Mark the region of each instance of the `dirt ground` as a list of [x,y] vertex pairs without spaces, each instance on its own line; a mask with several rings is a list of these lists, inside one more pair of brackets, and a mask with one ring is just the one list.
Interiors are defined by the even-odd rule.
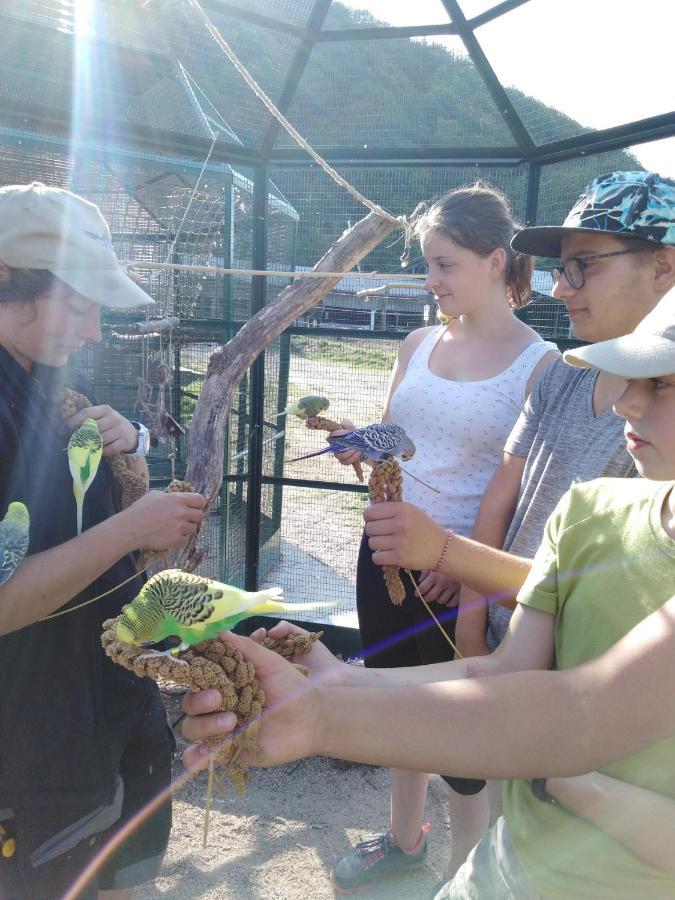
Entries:
[[[179,791],[174,801],[174,825],[161,876],[152,884],[136,892],[139,900],[191,900],[195,898],[217,898],[225,900],[316,900],[335,896],[328,875],[332,864],[355,842],[386,827],[388,820],[388,770],[344,763],[331,759],[317,758],[271,769],[254,770],[245,796],[215,796],[211,812],[208,845],[202,846],[206,776],[202,773]],[[450,835],[443,800],[443,783],[434,781],[428,792],[427,816],[431,824],[429,860],[426,867],[414,874],[387,882],[358,895],[371,900],[427,900],[441,877]],[[171,720],[180,715],[180,699],[174,696],[163,695]],[[174,776],[182,776],[184,769],[177,755]],[[186,743],[179,738],[179,750]]]
[[[357,841],[384,829],[389,821],[388,770],[344,763],[319,757],[270,770],[254,770],[246,796],[217,796],[212,807],[208,847],[202,848],[206,776],[202,774],[178,791],[174,804],[174,828],[160,879],[138,892],[139,900],[214,898],[225,900],[318,900],[335,896],[328,877],[331,865]],[[284,497],[282,555],[265,581],[284,586],[286,598],[298,600],[329,596],[340,597],[344,612],[341,617],[329,616],[340,624],[355,624],[353,590],[356,555],[361,532],[363,503],[357,495],[313,490],[310,505],[301,489],[286,489]],[[380,419],[389,372],[370,372],[308,359],[295,359],[290,370],[290,398],[321,391],[331,398],[331,415],[348,416],[354,407],[355,375],[359,381],[360,425]],[[450,839],[442,781],[430,785],[426,815],[432,825],[428,863],[421,871],[358,894],[373,900],[413,900],[430,897],[443,872]],[[323,458],[319,464],[310,460],[288,473],[295,477],[352,479],[351,470],[340,470],[333,460]],[[287,457],[317,448],[318,436],[294,421],[287,425]],[[181,713],[177,697],[165,696],[171,721]],[[183,770],[178,756],[175,771],[178,778]]]

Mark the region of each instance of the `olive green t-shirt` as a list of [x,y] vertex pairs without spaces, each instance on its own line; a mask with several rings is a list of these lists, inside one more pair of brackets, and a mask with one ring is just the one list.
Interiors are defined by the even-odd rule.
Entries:
[[[673,484],[639,479],[603,479],[573,487],[562,499],[547,524],[543,543],[535,558],[532,569],[517,598],[519,602],[555,616],[556,669],[569,669],[599,655],[675,594],[675,543],[662,528],[661,511]],[[675,877],[642,863],[602,829],[560,806],[543,803],[533,796],[528,781],[512,780],[505,784],[505,816],[516,853],[527,874],[547,900],[586,898],[614,900],[675,897]],[[675,798],[675,737],[661,742],[601,769],[610,776]]]

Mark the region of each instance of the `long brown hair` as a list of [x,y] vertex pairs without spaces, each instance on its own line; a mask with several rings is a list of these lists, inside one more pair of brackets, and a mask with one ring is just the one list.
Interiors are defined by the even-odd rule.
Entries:
[[496,189],[480,181],[470,186],[453,190],[436,200],[426,209],[417,211],[413,227],[418,238],[431,231],[436,231],[451,239],[456,244],[484,258],[498,248],[502,248],[506,254],[506,264],[504,272],[507,296],[513,309],[521,308],[527,304],[530,295],[533,260],[531,256],[512,250],[510,243],[513,236],[520,228],[513,219],[509,203],[505,195]]

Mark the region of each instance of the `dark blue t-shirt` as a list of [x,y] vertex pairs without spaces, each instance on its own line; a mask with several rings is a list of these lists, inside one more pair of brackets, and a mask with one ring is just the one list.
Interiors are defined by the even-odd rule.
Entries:
[[[140,589],[141,577],[99,601],[64,616],[40,622],[0,638],[0,809],[22,801],[41,802],[63,791],[91,798],[93,805],[110,802],[116,782],[110,747],[120,747],[135,726],[136,712],[154,698],[160,703],[156,686],[148,679],[140,679],[108,660],[100,644],[102,621],[118,614]],[[28,508],[31,520],[29,554],[42,552],[76,537],[76,510],[66,450],[68,436],[61,414],[61,393],[66,371],[37,366],[30,375],[0,346],[0,518],[11,501],[22,501]],[[103,461],[84,499],[83,529],[92,528],[119,511],[120,487]],[[74,606],[123,582],[135,572],[135,559],[128,554],[64,607]]]

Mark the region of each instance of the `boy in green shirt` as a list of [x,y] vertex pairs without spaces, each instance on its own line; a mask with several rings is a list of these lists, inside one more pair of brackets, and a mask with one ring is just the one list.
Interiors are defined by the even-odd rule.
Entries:
[[[584,348],[566,355],[571,364],[592,366],[629,380],[614,409],[626,420],[626,444],[644,480],[604,479],[575,487],[564,496],[547,525],[544,542],[518,595],[518,606],[506,639],[492,656],[411,669],[377,670],[340,665],[319,645],[303,660],[316,679],[306,692],[282,663],[241,637],[232,641],[254,664],[271,708],[257,739],[268,760],[278,762],[316,753],[433,772],[451,766],[459,777],[517,777],[506,786],[505,815],[472,852],[451,883],[441,888],[436,900],[534,900],[538,898],[662,898],[675,895],[672,844],[662,836],[675,833],[675,714],[668,698],[672,693],[672,653],[667,666],[654,638],[659,677],[652,691],[630,692],[630,687],[652,663],[649,653],[633,654],[631,635],[640,635],[648,617],[660,616],[664,640],[673,647],[672,597],[675,591],[675,295],[672,291],[631,335]],[[201,738],[232,727],[220,719],[197,716],[185,721],[186,737]],[[186,712],[209,712],[214,698],[206,694],[185,699]],[[593,706],[593,695],[607,678],[621,687],[606,692],[602,707]],[[204,762],[204,751],[195,748],[186,754],[187,763]],[[506,676],[452,684],[475,674]],[[553,669],[541,685],[532,669]],[[601,676],[588,677],[596,662],[611,658],[613,663],[600,663]],[[290,627],[283,624],[272,631],[277,638]],[[557,700],[568,718],[558,722]],[[625,707],[615,698],[618,689],[627,697]],[[443,546],[429,548],[438,558]],[[540,702],[546,687],[550,703]]]

